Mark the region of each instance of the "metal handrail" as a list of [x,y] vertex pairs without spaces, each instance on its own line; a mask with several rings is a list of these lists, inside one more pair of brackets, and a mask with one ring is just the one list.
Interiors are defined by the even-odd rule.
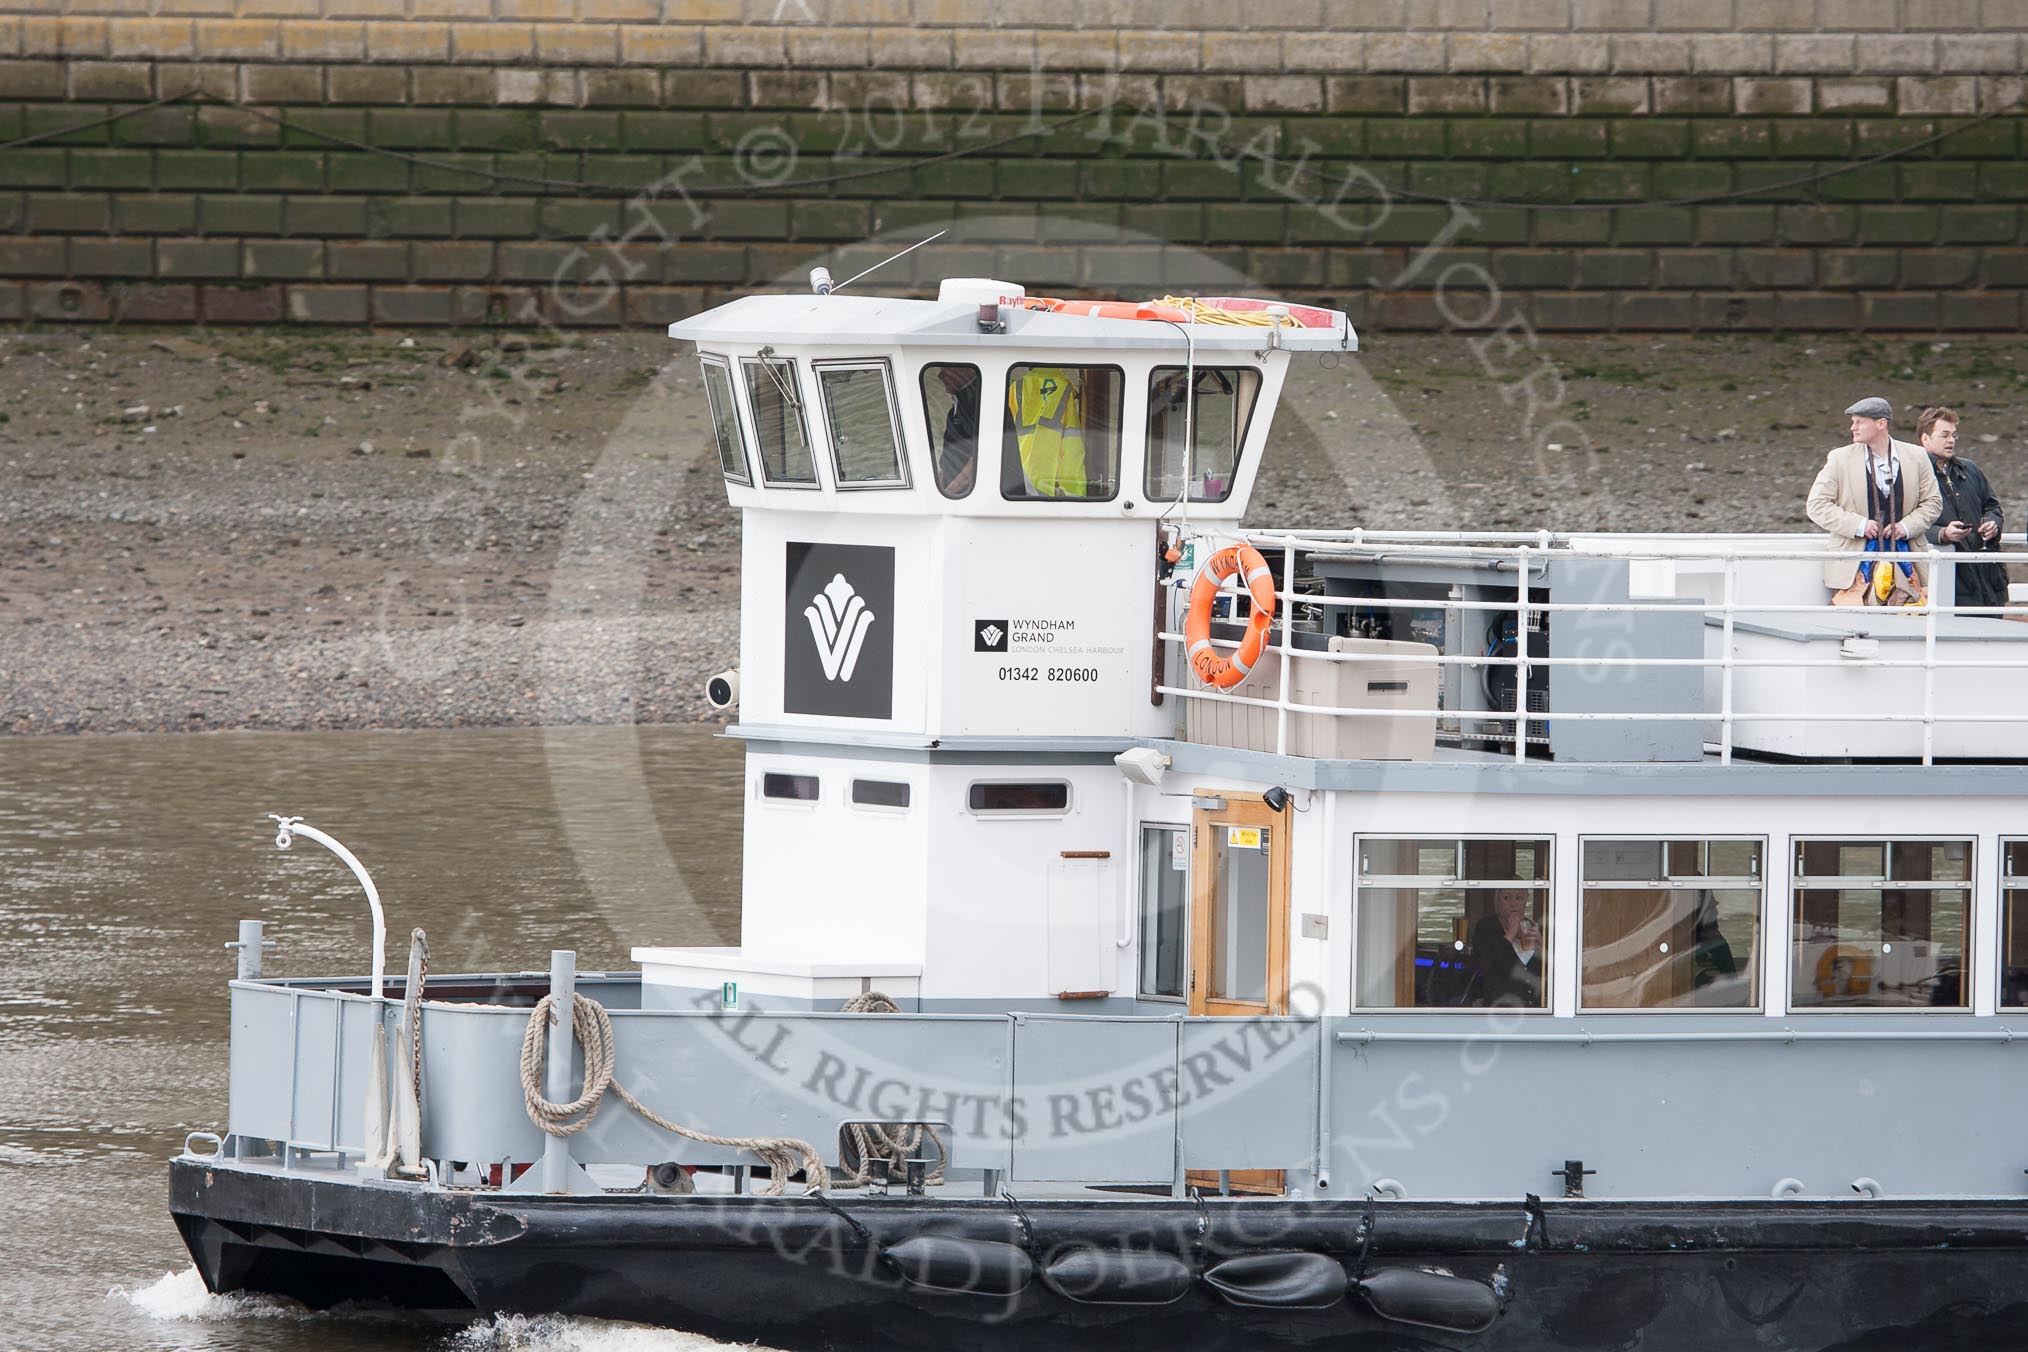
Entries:
[[[1276,751],[1287,754],[1291,714],[1344,714],[1367,718],[1461,718],[1513,727],[1514,759],[1525,761],[1529,720],[1717,723],[1720,763],[1731,763],[1736,725],[1753,722],[1850,723],[1855,714],[1740,710],[1735,702],[1734,673],[1741,670],[1878,669],[1922,672],[1921,713],[1866,713],[1868,723],[1919,723],[1922,765],[1934,763],[1936,724],[2028,724],[2028,713],[1938,713],[1936,706],[1936,671],[2028,669],[2028,658],[1938,658],[1938,615],[2028,618],[2028,603],[1996,606],[1936,605],[1860,609],[1823,602],[1740,602],[1740,565],[1844,559],[1819,546],[1763,548],[1736,536],[1732,545],[1669,548],[1669,542],[1599,533],[1503,532],[1381,532],[1355,531],[1241,532],[1247,543],[1282,554],[1280,605],[1514,614],[1516,639],[1512,656],[1309,651],[1295,646],[1293,625],[1283,622],[1274,649],[1283,659],[1275,698],[1157,682],[1159,694],[1276,710]],[[1300,702],[1292,698],[1292,668],[1294,660],[1515,669],[1514,707],[1507,709],[1385,709]],[[1527,709],[1528,670],[1534,667],[1687,668],[1718,672],[1718,708],[1664,712],[1569,712]],[[1289,589],[1298,556],[1379,561],[1395,556],[1483,562],[1518,579],[1513,600],[1467,600],[1460,597],[1325,597]],[[1695,657],[1575,657],[1532,654],[1525,638],[1532,613],[1700,615],[1723,630],[1719,655]],[[1698,596],[1644,601],[1537,601],[1519,579],[1538,577],[1551,557],[1695,565],[1693,575],[1717,575],[1721,593],[1715,604]],[[1921,642],[1920,657],[1882,656],[1880,650],[1829,659],[1740,658],[1733,653],[1737,620],[1756,615],[1836,617],[1854,629],[1846,638]],[[2028,550],[1997,549],[1969,555],[1929,548],[1887,555],[1853,555],[1853,561],[1952,569],[1967,563],[2028,562]],[[1163,643],[1183,643],[1185,636],[1164,627],[1156,635]],[[1180,574],[1170,584],[1180,590],[1192,580]]]

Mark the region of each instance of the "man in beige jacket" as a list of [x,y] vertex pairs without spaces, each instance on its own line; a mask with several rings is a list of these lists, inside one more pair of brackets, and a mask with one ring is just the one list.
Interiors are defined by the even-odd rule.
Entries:
[[1924,533],[1941,513],[1942,500],[1929,459],[1922,447],[1893,439],[1890,434],[1891,404],[1882,397],[1866,397],[1847,409],[1853,443],[1831,450],[1806,500],[1809,519],[1828,533],[1831,556],[1824,565],[1823,581],[1834,593],[1853,584],[1866,540],[1878,538],[1882,549],[1894,549],[1893,541],[1909,540],[1913,549],[1925,548]]

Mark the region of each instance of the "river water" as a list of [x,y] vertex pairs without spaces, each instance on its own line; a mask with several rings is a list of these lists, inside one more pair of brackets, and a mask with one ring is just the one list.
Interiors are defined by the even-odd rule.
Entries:
[[323,1350],[440,1349],[450,1352],[687,1352],[721,1345],[678,1333],[587,1321],[501,1319],[445,1330],[370,1311],[314,1315],[282,1302],[207,1296],[166,1212],[166,1163],[189,1131],[222,1129],[226,1117],[228,996],[237,920],[262,918],[277,946],[266,959],[270,975],[361,973],[369,968],[370,922],[361,892],[338,861],[308,840],[278,852],[266,812],[296,814],[345,842],[371,871],[386,904],[390,968],[401,969],[411,926],[429,931],[433,972],[546,969],[552,947],[576,948],[582,971],[627,966],[634,943],[737,943],[741,747],[698,727],[0,739],[0,1214],[0,1350],[73,1352],[113,1349]]

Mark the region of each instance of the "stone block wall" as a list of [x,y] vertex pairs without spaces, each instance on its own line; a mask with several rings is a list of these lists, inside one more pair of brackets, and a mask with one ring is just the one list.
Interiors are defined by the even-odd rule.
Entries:
[[2017,330],[2028,325],[2027,0],[1087,0],[324,0],[0,0],[0,321],[659,324],[748,288],[796,284],[819,261],[841,278],[940,228],[944,237],[877,274],[881,290],[923,290],[947,274],[996,274],[1041,292],[1126,296],[1237,288],[1344,306],[1369,328],[1481,327],[1495,311],[1550,329],[1750,329]]

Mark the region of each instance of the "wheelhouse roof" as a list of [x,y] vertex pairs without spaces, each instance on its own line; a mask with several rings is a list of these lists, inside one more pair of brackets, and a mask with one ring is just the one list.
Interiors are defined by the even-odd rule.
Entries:
[[[1111,349],[1182,350],[1185,327],[1196,352],[1256,351],[1270,345],[1270,331],[1267,327],[1196,323],[1181,325],[1158,321],[1105,319],[1004,307],[1005,333],[981,333],[977,323],[977,304],[871,296],[770,294],[747,296],[669,326],[670,337],[708,345],[780,344],[786,346],[851,348],[911,346],[964,346],[1063,349]],[[1357,351],[1357,336],[1343,313],[1334,312],[1333,328],[1280,328],[1280,347],[1293,351]]]

